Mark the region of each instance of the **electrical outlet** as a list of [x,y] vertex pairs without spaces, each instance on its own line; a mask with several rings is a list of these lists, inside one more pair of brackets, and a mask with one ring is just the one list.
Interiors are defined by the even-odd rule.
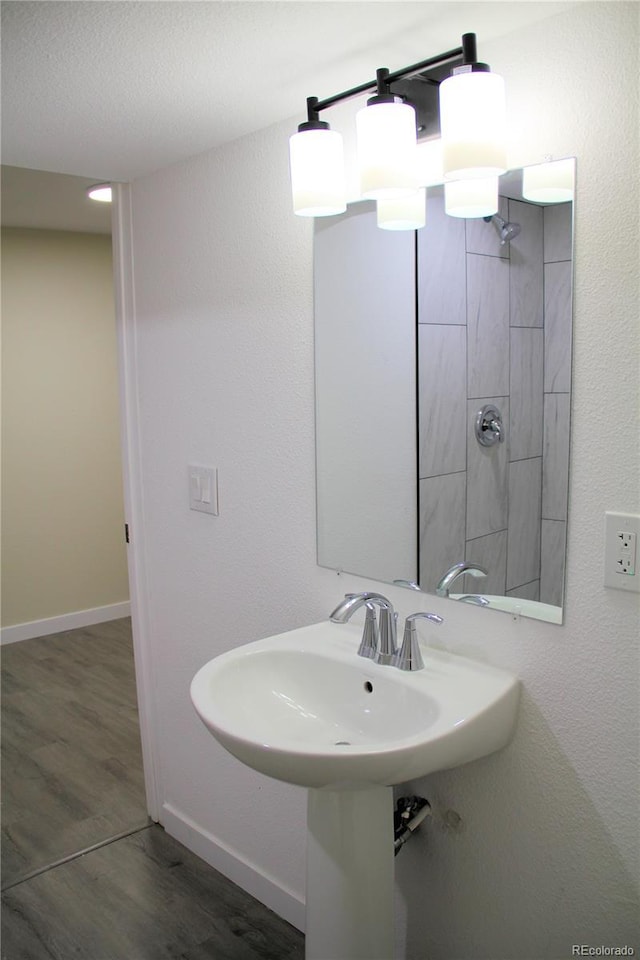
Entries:
[[616,589],[640,592],[640,578],[636,571],[637,564],[636,560],[638,537],[640,533],[640,515],[606,512],[605,517],[605,570],[604,585]]
[[618,531],[617,536],[621,553],[633,553],[635,556],[636,534],[626,531]]
[[630,555],[625,557],[620,557],[616,562],[616,573],[624,575],[635,575],[635,560]]

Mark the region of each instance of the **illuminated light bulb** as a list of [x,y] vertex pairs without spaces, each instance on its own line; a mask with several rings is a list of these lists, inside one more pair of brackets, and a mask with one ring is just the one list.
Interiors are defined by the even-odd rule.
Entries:
[[445,211],[448,215],[461,218],[477,218],[494,215],[498,210],[498,177],[453,181],[448,181],[444,183],[445,205]]
[[424,227],[426,220],[426,190],[422,187],[415,194],[405,197],[379,199],[376,204],[377,208],[377,224],[380,228],[390,230],[416,230]]
[[523,168],[523,186],[522,191],[524,199],[541,203],[560,203],[574,200],[574,190],[575,170],[573,157]]
[[367,106],[359,111],[356,117],[358,164],[362,197],[369,199],[387,199],[414,194],[418,187],[415,110],[412,106],[385,96],[370,98]]
[[444,178],[442,156],[442,142],[440,138],[436,138],[428,140],[419,141],[417,145],[417,154],[418,180],[421,187],[435,186],[444,183]]
[[112,189],[110,184],[106,184],[97,184],[92,186],[87,189],[87,195],[90,199],[101,202],[112,202]]
[[439,91],[444,173],[447,180],[457,180],[473,178],[486,178],[503,174],[507,168],[506,143],[506,115],[504,81],[502,77],[487,70],[467,70],[463,67],[441,83]]
[[329,129],[328,124],[319,121],[314,128],[302,130],[290,137],[290,168],[294,211],[296,215],[315,217],[336,215],[346,211],[346,185],[342,137],[338,132]]

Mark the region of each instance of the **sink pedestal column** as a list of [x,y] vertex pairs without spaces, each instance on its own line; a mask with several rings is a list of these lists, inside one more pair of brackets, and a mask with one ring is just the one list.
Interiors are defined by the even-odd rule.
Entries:
[[393,960],[393,888],[394,866],[393,827],[393,792],[391,787],[374,787],[355,791],[331,791],[308,789],[307,881],[306,887],[306,960]]

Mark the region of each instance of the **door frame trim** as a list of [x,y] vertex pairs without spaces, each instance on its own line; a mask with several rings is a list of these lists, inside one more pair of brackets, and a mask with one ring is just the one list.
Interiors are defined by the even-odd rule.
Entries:
[[136,331],[131,183],[116,183],[112,189],[112,234],[115,306],[118,353],[119,394],[125,520],[129,526],[129,541],[127,551],[135,668],[147,809],[152,820],[158,822],[162,803],[159,757],[157,735],[158,727],[153,693],[156,688],[151,640],[152,632],[147,573],[144,506],[139,429],[139,421]]

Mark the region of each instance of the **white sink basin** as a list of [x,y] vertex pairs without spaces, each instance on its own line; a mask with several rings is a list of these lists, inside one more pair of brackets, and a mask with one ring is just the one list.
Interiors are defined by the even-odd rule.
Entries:
[[235,757],[265,775],[302,786],[338,790],[389,786],[482,757],[506,745],[514,727],[520,682],[507,672],[457,656],[428,649],[423,650],[425,669],[412,673],[377,664],[356,655],[363,627],[355,624],[338,624],[327,621],[242,646],[213,659],[200,669],[191,683],[191,698],[197,712],[214,737]]

